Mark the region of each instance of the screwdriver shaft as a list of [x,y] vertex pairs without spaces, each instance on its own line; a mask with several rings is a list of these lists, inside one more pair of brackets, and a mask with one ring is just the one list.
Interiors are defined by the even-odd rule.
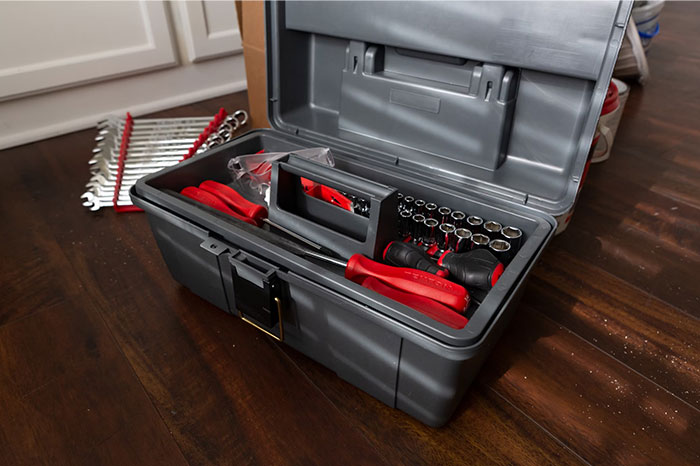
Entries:
[[308,250],[304,250],[303,253],[305,256],[316,258],[341,267],[346,267],[347,262],[343,260],[334,258],[323,254]]

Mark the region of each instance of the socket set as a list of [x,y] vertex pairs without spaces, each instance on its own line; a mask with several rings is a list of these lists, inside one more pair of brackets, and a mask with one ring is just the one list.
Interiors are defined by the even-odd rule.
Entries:
[[519,228],[512,226],[505,226],[496,221],[488,220],[456,210],[399,193],[399,235],[401,239],[423,246],[430,255],[437,257],[449,251],[458,253],[485,248],[506,265],[515,256],[523,241],[523,233]]
[[[437,257],[448,251],[459,253],[479,249],[487,249],[503,263],[507,264],[514,257],[523,241],[523,233],[519,228],[512,226],[505,226],[496,221],[484,219],[475,215],[467,215],[466,213],[407,195],[398,192],[398,216],[399,220],[398,229],[400,238],[422,246],[431,255]],[[339,192],[352,202],[352,212],[369,218],[369,200],[347,193]]]
[[87,190],[81,197],[84,206],[95,212],[103,207],[113,206],[117,212],[142,210],[133,205],[128,193],[132,186],[142,177],[173,165],[232,139],[239,128],[248,122],[248,114],[243,110],[239,110],[229,116],[223,108],[213,117],[168,118],[162,119],[133,119],[128,112],[126,118],[109,117],[98,124],[98,133],[92,158],[88,162],[91,176],[86,186]]

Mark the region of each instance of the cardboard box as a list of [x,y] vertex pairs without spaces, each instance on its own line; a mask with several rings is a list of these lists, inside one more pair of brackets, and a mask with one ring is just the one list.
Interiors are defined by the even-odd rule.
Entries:
[[254,1],[246,1],[236,0],[236,7],[243,46],[248,92],[250,123],[252,128],[269,128],[267,114],[267,89],[265,43],[264,2]]

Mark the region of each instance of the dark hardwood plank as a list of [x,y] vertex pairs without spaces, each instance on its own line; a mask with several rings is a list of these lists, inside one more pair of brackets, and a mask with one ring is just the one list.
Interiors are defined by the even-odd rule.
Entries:
[[662,13],[662,32],[654,40],[648,55],[652,75],[644,87],[633,85],[610,159],[602,164],[592,165],[569,230],[552,244],[553,248],[561,247],[573,255],[582,254],[598,263],[603,269],[696,317],[700,317],[700,302],[698,286],[687,278],[700,272],[700,166],[698,148],[700,144],[700,89],[695,85],[700,63],[700,49],[691,45],[686,38],[698,32],[699,4],[667,2]]
[[[61,293],[56,293],[56,278],[49,267],[45,267],[46,263],[55,260],[54,256],[44,254],[45,250],[41,245],[47,241],[39,234],[35,234],[35,226],[25,220],[30,213],[16,207],[18,193],[22,193],[21,180],[5,167],[0,173],[0,180],[4,194],[0,198],[0,217],[5,225],[0,250],[3,259],[0,265],[0,325],[25,317],[43,308],[59,304],[64,301]],[[30,157],[33,153],[27,145],[13,151],[13,157],[22,158]]]
[[558,442],[488,387],[478,386],[469,391],[457,412],[448,425],[439,429],[431,429],[400,411],[390,408],[339,378],[332,372],[290,348],[280,344],[280,348],[313,381],[372,443],[374,448],[397,464],[462,464],[466,462],[480,464],[581,464],[582,460]]
[[606,271],[591,264],[589,260],[553,248],[545,254],[534,273],[523,301],[599,348],[695,407],[700,409],[700,349],[697,344],[700,333],[700,321],[655,298],[648,293],[625,282]]
[[[603,165],[591,168],[591,175],[583,191],[572,222],[573,227],[552,243],[552,248],[563,248],[572,255],[583,255],[587,258],[592,258],[605,269],[657,297],[696,317],[700,317],[700,300],[697,286],[687,278],[695,275],[700,269],[700,185],[697,181],[700,177],[696,146],[684,141],[652,164],[628,153],[619,154]],[[634,177],[624,175],[632,172],[636,173]]]
[[37,248],[42,268],[49,262],[54,281],[42,283],[42,293],[57,295],[61,298],[21,318],[15,319],[0,326],[0,408],[3,415],[0,424],[0,456],[3,464],[20,464],[53,463],[71,461],[95,464],[102,454],[102,444],[115,434],[127,440],[132,454],[151,464],[184,464],[184,457],[166,429],[127,361],[115,343],[100,317],[90,309],[96,304],[81,299],[79,283],[71,279],[71,266],[63,257],[58,246],[43,236],[28,237]]
[[700,411],[665,390],[538,312],[526,306],[522,307],[485,366],[478,378],[523,411],[528,416],[592,464],[696,464],[700,459]]
[[[2,270],[2,292],[0,296],[0,309],[20,309],[0,326],[0,410],[3,414],[0,424],[0,456],[5,464],[26,464],[67,462],[108,463],[108,458],[102,458],[102,445],[114,436],[128,440],[131,454],[151,464],[184,464],[184,459],[129,364],[95,310],[97,304],[84,295],[82,285],[74,278],[72,265],[63,253],[62,247],[49,235],[43,219],[34,215],[43,192],[51,195],[50,189],[23,189],[20,183],[26,175],[13,171],[12,160],[7,160],[3,172],[3,186],[12,188],[2,207],[3,220],[17,227],[7,229],[0,248],[7,265]],[[21,157],[14,160],[30,160]]]

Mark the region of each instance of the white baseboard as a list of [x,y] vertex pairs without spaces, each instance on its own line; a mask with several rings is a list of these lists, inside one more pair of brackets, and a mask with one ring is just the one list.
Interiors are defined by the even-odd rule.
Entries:
[[[97,122],[109,115],[123,115],[128,111],[137,116],[246,89],[245,73],[242,54],[149,73],[8,101],[0,103],[0,149],[7,148],[95,126]],[[222,106],[226,107],[226,102],[222,102]]]

